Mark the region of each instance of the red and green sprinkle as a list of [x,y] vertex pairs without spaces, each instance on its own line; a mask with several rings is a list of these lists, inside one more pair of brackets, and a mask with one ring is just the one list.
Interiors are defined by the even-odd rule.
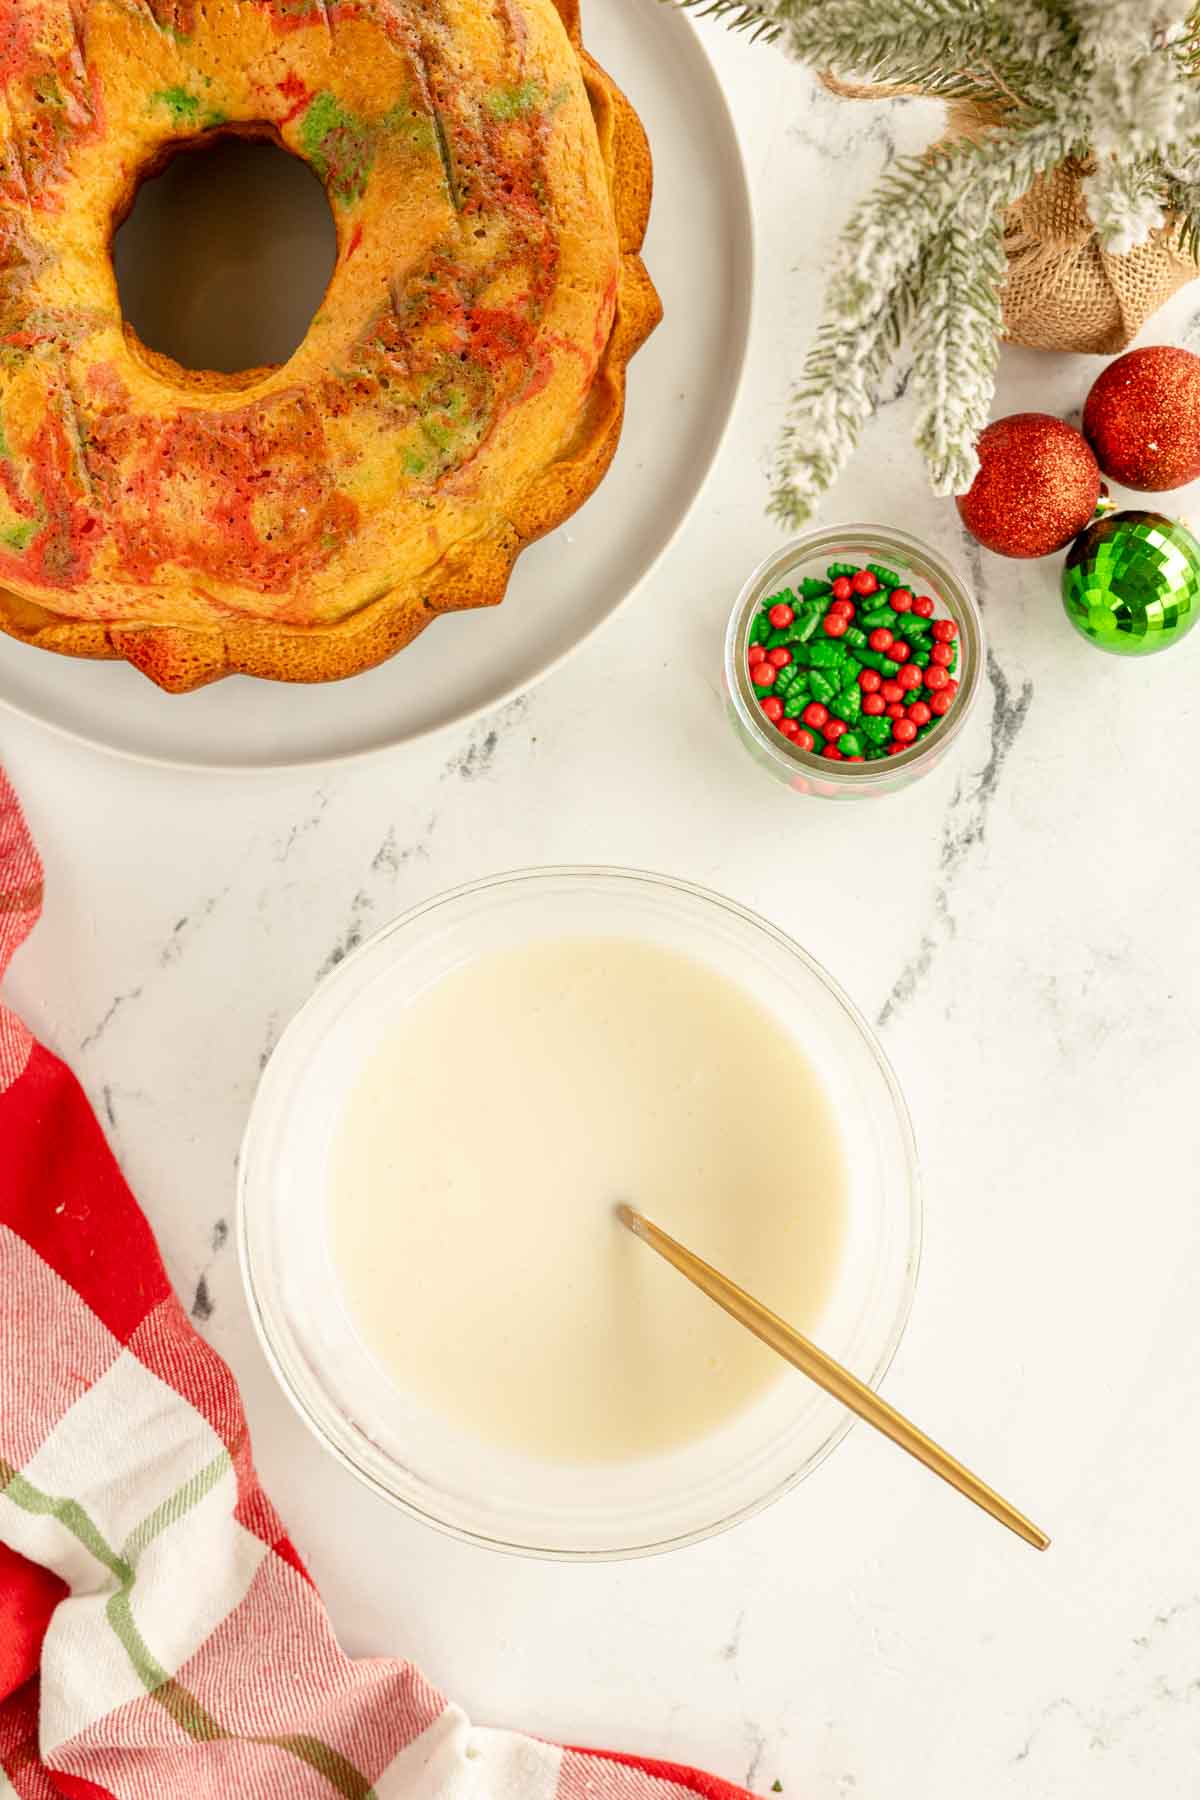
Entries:
[[928,595],[915,594],[894,571],[882,566],[833,563],[823,579],[807,578],[766,598],[749,631],[747,670],[761,710],[769,723],[798,749],[832,760],[871,761],[905,751],[934,731],[953,706],[958,690],[958,625],[950,616],[937,616],[936,602]]
[[365,189],[374,159],[376,130],[372,123],[346,110],[331,91],[325,90],[313,95],[300,120],[299,132],[301,145],[309,162],[337,200],[347,203],[360,199]]

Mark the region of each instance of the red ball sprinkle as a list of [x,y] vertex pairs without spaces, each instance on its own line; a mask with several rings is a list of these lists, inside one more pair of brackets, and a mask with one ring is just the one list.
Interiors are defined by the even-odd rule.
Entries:
[[877,592],[879,585],[877,577],[868,569],[859,569],[851,579],[852,587],[855,593],[862,596],[868,596]]
[[931,708],[923,701],[917,701],[908,706],[906,716],[919,727],[930,722],[931,716]]
[[763,659],[756,663],[751,670],[751,676],[754,683],[759,686],[771,686],[775,680],[777,671],[771,663]]
[[908,643],[900,639],[894,639],[889,652],[890,657],[897,662],[903,664],[909,661],[911,654],[911,650]]
[[881,653],[889,651],[894,641],[894,634],[885,627],[878,627],[870,632],[868,640],[869,647],[873,650]]
[[925,672],[924,684],[933,694],[946,688],[950,680],[948,673],[941,665],[932,664]]
[[933,615],[935,608],[935,603],[932,597],[926,595],[913,598],[911,610],[918,616],[928,618]]
[[827,610],[831,615],[844,617],[850,620],[855,616],[856,609],[853,600],[833,600]]
[[777,669],[788,666],[793,660],[791,651],[784,646],[778,646],[768,651],[766,661]]
[[752,643],[748,648],[747,654],[748,662],[752,665],[765,659],[766,652],[764,646],[758,643]]
[[843,735],[848,729],[846,722],[838,718],[829,718],[821,728],[823,736],[829,741],[834,742]]
[[932,645],[930,651],[931,663],[935,665],[947,666],[952,662],[954,655],[953,647],[949,643],[939,642]]
[[852,762],[861,762],[865,761],[865,757],[862,753],[847,756],[845,760]]
[[950,642],[957,636],[958,628],[956,621],[949,618],[944,618],[935,621],[931,628],[932,639],[937,642]]
[[[921,687],[925,678],[919,666],[914,663],[908,662],[900,669],[896,678],[901,688],[910,692]],[[932,672],[926,670],[926,675]]]
[[801,716],[806,724],[816,730],[821,729],[829,718],[828,708],[820,702],[813,701],[806,706]]
[[906,716],[906,708],[902,703],[896,702],[888,706],[886,710],[886,716],[894,720],[902,718]]
[[882,684],[882,677],[877,671],[869,668],[865,668],[860,671],[858,679],[859,685],[863,693],[869,695],[878,694]]
[[835,743],[827,743],[822,752],[823,757],[832,760],[839,760],[843,759],[843,754],[837,747]]
[[904,750],[906,746],[893,740],[885,746],[886,754],[891,755],[898,754]]
[[834,600],[843,601],[851,600],[853,595],[853,587],[849,578],[839,577],[833,581],[831,589]]
[[880,690],[885,701],[889,704],[894,704],[904,699],[904,690],[896,680],[887,680],[883,682]]
[[951,678],[946,685],[945,691],[953,696],[957,693],[959,685],[957,679]]
[[815,748],[815,739],[811,731],[801,728],[797,730],[793,741],[798,749],[810,752]]
[[770,695],[761,699],[759,703],[764,714],[773,724],[778,722],[783,716],[783,702],[776,696]]
[[865,694],[862,703],[862,712],[868,716],[879,716],[884,714],[886,703],[879,692]]
[[944,689],[933,694],[929,704],[931,712],[938,717],[944,716],[953,703],[954,696],[948,691]]
[[794,740],[801,728],[796,720],[785,716],[778,723],[778,729],[787,738]]
[[914,607],[914,597],[909,589],[902,587],[898,587],[892,590],[890,597],[890,604],[893,610],[899,613],[907,612]]
[[826,615],[823,621],[823,629],[827,635],[834,638],[843,636],[847,631],[849,622],[846,616],[842,614],[835,614],[831,612]]
[[907,744],[912,743],[917,737],[917,725],[910,719],[906,717],[894,721],[892,733],[894,740],[900,743]]
[[785,602],[778,602],[769,609],[768,618],[774,629],[783,629],[792,624],[795,617],[794,609]]

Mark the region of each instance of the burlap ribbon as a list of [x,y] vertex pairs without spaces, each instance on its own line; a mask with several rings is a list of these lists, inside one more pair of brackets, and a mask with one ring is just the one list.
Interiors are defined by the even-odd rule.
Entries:
[[[1181,246],[1179,223],[1171,221],[1127,255],[1112,255],[1101,246],[1085,206],[1082,185],[1093,165],[1072,158],[1037,179],[1025,195],[1008,210],[1003,231],[1009,270],[1002,301],[1006,339],[1037,349],[1111,354],[1124,349],[1145,323],[1180,287],[1200,275],[1200,266]],[[984,134],[1000,117],[999,110],[965,100],[948,104],[944,143]],[[918,88],[847,83],[825,73],[821,80],[830,91],[845,98],[876,99],[920,92]]]

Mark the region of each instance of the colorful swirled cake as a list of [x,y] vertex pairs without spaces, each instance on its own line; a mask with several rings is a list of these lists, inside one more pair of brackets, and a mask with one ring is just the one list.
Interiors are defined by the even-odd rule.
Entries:
[[[577,509],[603,475],[621,430],[625,363],[660,317],[657,297],[638,257],[650,200],[650,161],[637,116],[581,46],[574,0],[76,0],[0,0],[0,627],[31,644],[80,656],[126,658],[167,690],[186,690],[231,672],[296,681],[334,680],[375,664],[410,642],[437,613],[499,602],[520,549]],[[270,138],[306,161],[323,182],[337,223],[338,257],[328,290],[303,342],[285,365],[230,375],[185,370],[142,344],[121,316],[109,245],[141,182],[177,150],[229,133]]]

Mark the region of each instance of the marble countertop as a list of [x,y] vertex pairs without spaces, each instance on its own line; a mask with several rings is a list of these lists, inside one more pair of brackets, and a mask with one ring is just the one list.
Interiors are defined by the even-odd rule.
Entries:
[[[1196,1560],[1199,1225],[1194,1120],[1200,989],[1200,921],[1187,872],[1200,868],[1200,807],[1187,797],[1200,712],[1196,643],[1140,666],[1102,657],[1072,635],[1058,608],[1055,566],[1005,564],[964,541],[952,506],[925,492],[902,375],[824,516],[900,521],[957,557],[977,583],[991,644],[986,693],[949,762],[902,796],[854,808],[797,800],[764,778],[727,730],[719,694],[720,633],[737,584],[778,535],[763,519],[768,448],[815,317],[825,256],[854,198],[893,153],[930,135],[929,107],[835,103],[775,52],[703,26],[739,121],[759,213],[759,290],[749,373],[726,445],[690,527],[646,589],[572,661],[537,690],[476,724],[371,762],[288,776],[200,777],[118,763],[0,713],[0,754],[23,797],[48,869],[46,916],[12,969],[7,996],[79,1073],[161,1241],[169,1269],[198,1326],[230,1361],[245,1390],[260,1466],[352,1652],[409,1654],[478,1721],[697,1762],[765,1793],[778,1781],[797,1800],[1191,1796],[1200,1754],[1200,1580]],[[913,1317],[885,1391],[1054,1533],[1054,1549],[1039,1558],[861,1428],[816,1475],[769,1512],[706,1545],[646,1562],[578,1567],[513,1560],[451,1542],[388,1510],[316,1449],[274,1386],[247,1319],[230,1231],[235,1155],[259,1071],[283,1024],[322,973],[392,914],[446,886],[519,864],[574,860],[651,866],[722,889],[793,931],[877,1023],[911,1104],[925,1171],[926,1249]],[[996,408],[1078,409],[1096,364],[1007,351]],[[1200,344],[1200,297],[1182,294],[1144,336]]]

